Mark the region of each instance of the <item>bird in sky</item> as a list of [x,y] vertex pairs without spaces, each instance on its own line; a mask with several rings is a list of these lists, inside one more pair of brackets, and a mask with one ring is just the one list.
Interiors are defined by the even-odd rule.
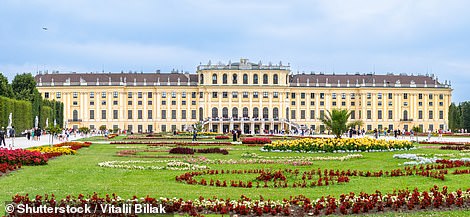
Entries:
[[49,29],[45,27],[41,28],[44,30],[48,30]]

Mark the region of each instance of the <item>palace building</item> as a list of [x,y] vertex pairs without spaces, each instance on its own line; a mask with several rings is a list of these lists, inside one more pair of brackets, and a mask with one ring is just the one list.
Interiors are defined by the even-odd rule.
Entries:
[[209,131],[224,132],[239,128],[245,133],[258,133],[308,129],[317,133],[326,130],[319,119],[333,108],[344,108],[351,111],[351,120],[363,120],[365,130],[382,129],[410,129],[418,126],[424,131],[442,129],[447,129],[448,112],[452,91],[450,82],[441,83],[432,75],[387,74],[383,75],[354,73],[356,74],[291,73],[290,65],[253,63],[244,58],[235,63],[199,65],[195,74],[175,72],[163,73],[159,71],[151,73],[40,73],[35,77],[39,91],[45,99],[54,99],[64,103],[65,111],[64,118],[69,128],[88,127],[96,130],[103,125],[108,129],[117,129],[135,132],[185,131],[191,129],[194,124],[201,122],[204,128]]

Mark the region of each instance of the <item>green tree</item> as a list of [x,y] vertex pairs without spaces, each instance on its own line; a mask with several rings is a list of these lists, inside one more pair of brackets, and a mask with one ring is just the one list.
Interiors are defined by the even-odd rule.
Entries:
[[11,86],[8,82],[8,80],[1,72],[0,75],[0,96],[4,96],[10,98],[14,97],[13,96],[13,91]]
[[327,129],[331,131],[333,135],[337,138],[341,138],[341,135],[346,132],[349,128],[357,126],[361,126],[363,124],[362,121],[355,121],[348,123],[348,120],[351,114],[349,110],[344,109],[340,109],[334,108],[330,111],[327,111],[328,114],[323,118],[320,119]]
[[461,128],[466,129],[467,129],[467,132],[470,131],[470,101],[467,101],[460,104],[461,110]]
[[460,106],[456,106],[453,102],[449,107],[449,111],[448,118],[449,129],[453,130],[454,131],[461,128],[460,125],[461,114],[460,113]]
[[24,74],[20,74],[16,75],[11,84],[16,99],[29,101],[33,101],[35,95],[40,95],[37,89],[36,88],[36,83],[33,76],[29,73],[22,73]]

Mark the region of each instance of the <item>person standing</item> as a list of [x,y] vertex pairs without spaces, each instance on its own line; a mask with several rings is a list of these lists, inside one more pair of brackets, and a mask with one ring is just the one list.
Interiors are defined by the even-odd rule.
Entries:
[[237,130],[237,141],[240,141],[240,137],[242,132],[239,127]]
[[3,126],[0,130],[0,147],[3,141],[3,144],[6,148],[5,137],[5,131]]
[[14,147],[14,140],[16,136],[16,134],[15,136],[16,132],[14,126],[12,126],[12,128],[10,130],[10,135],[12,142],[10,145],[10,149],[12,147]]
[[236,130],[232,130],[233,142],[236,142],[237,140],[237,131]]
[[195,129],[193,132],[193,136],[192,141],[197,141],[197,132]]

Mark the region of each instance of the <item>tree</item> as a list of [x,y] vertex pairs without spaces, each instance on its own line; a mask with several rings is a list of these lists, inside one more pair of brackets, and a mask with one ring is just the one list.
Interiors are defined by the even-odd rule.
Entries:
[[201,121],[199,122],[197,122],[194,126],[194,130],[196,130],[198,132],[202,132],[203,130],[203,126]]
[[12,82],[12,89],[15,95],[15,98],[20,100],[33,101],[35,95],[40,95],[37,89],[36,88],[36,83],[33,76],[29,73],[22,73],[24,74],[20,74],[16,75]]
[[466,131],[470,131],[470,101],[467,101],[460,104],[461,110],[461,128],[466,129],[468,130]]
[[13,96],[13,91],[11,86],[8,82],[8,80],[1,72],[0,75],[0,96],[4,96],[10,98],[14,97]]
[[455,133],[455,130],[460,129],[461,129],[460,123],[461,115],[460,110],[460,106],[456,106],[453,102],[449,107],[449,113],[448,117],[449,129],[453,130]]
[[362,121],[354,121],[348,124],[348,120],[351,114],[349,110],[343,109],[339,109],[335,108],[330,111],[327,111],[328,114],[323,118],[320,119],[327,129],[331,131],[333,135],[337,138],[341,138],[341,135],[346,132],[349,128],[354,127],[359,125],[360,126],[363,124]]

